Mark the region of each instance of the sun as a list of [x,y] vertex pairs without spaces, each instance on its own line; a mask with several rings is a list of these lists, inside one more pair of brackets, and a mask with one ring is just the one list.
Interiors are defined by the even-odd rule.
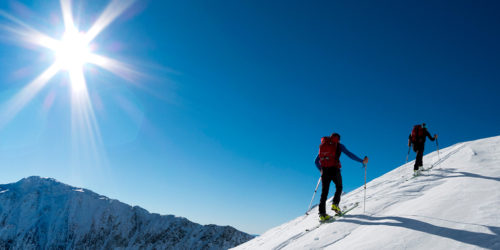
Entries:
[[9,99],[0,111],[0,129],[16,116],[58,73],[63,71],[67,72],[68,80],[71,87],[70,98],[72,135],[78,138],[88,138],[90,145],[96,145],[100,140],[99,127],[93,110],[93,106],[85,77],[85,66],[92,64],[126,80],[137,71],[128,64],[97,53],[92,47],[97,46],[94,39],[118,17],[134,4],[135,0],[111,0],[103,11],[84,33],[80,30],[73,16],[73,0],[59,0],[61,9],[62,19],[61,25],[64,25],[64,33],[58,38],[54,38],[32,27],[21,19],[14,16],[0,9],[0,21],[7,20],[9,25],[0,24],[0,29],[9,32],[15,40],[30,47],[34,45],[48,50],[54,55],[54,61],[41,73]]
[[55,62],[60,68],[60,69],[69,71],[80,70],[83,68],[86,63],[88,63],[91,57],[91,51],[89,45],[86,43],[85,34],[76,30],[70,29],[71,30],[66,30],[59,42],[59,46],[54,48],[55,58]]

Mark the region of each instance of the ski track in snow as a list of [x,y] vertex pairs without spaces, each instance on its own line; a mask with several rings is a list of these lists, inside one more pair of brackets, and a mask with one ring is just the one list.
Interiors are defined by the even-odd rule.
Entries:
[[[292,242],[297,239],[301,237],[305,234],[309,232],[300,232],[302,233],[297,234],[293,236],[276,247],[275,246],[274,250],[279,250],[287,246]],[[308,231],[310,232],[312,231]]]
[[235,249],[407,249],[500,249],[500,193],[500,136],[469,142],[459,143],[440,150],[440,154],[433,152],[424,156],[424,165],[425,169],[419,177],[407,179],[412,175],[414,161],[409,162],[367,183],[366,206],[366,213],[363,213],[363,186],[342,196],[342,204],[348,204],[361,201],[360,206],[336,221],[305,232],[305,228],[312,228],[317,222],[317,205],[313,206],[308,213],[278,227],[269,230],[257,238],[239,246]]
[[351,233],[349,232],[347,233],[343,236],[341,238],[337,239],[330,243],[322,246],[319,248],[325,248],[331,245],[334,245],[335,243],[340,241],[344,239],[350,235]]

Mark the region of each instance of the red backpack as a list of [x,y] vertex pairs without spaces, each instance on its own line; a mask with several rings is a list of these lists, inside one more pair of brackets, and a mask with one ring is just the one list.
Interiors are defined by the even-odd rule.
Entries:
[[319,145],[319,150],[320,164],[322,168],[329,167],[335,167],[339,168],[341,167],[339,159],[340,155],[339,137],[335,136],[333,138],[331,137],[322,137],[320,147]]
[[424,128],[419,124],[414,126],[412,131],[411,134],[411,140],[412,144],[418,143],[422,142],[424,137],[425,137],[424,130]]

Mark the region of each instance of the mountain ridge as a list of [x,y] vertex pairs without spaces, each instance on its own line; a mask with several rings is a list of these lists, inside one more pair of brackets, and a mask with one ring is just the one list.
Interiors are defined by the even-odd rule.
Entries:
[[118,249],[177,249],[181,248],[212,249],[228,249],[254,237],[228,226],[207,225],[203,226],[181,217],[151,213],[138,206],[132,206],[96,193],[90,190],[71,186],[50,178],[31,176],[14,183],[0,185],[0,249],[71,249],[78,248],[107,249],[111,248]]

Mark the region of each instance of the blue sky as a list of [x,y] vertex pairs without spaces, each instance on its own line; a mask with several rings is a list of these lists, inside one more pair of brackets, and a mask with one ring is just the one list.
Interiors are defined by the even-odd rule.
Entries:
[[[369,156],[368,179],[373,179],[404,163],[407,151],[407,137],[414,124],[426,122],[431,133],[438,133],[441,148],[463,141],[499,135],[500,30],[499,3],[492,1],[350,1],[346,3],[335,1],[155,1],[138,1],[101,32],[94,41],[96,52],[130,65],[140,74],[120,76],[93,65],[85,65],[87,88],[102,140],[94,146],[89,146],[90,137],[72,130],[71,87],[67,72],[58,72],[13,119],[2,121],[0,129],[1,183],[13,182],[31,175],[51,177],[72,185],[84,187],[132,205],[138,205],[152,212],[182,216],[202,224],[230,225],[247,232],[257,234],[303,214],[307,208],[319,175],[313,163],[322,136],[339,132],[346,147],[359,156]],[[4,109],[13,96],[46,69],[54,59],[52,51],[15,40],[6,27],[18,27],[4,15],[0,17],[0,108]],[[64,30],[59,1],[13,1],[0,2],[0,10],[59,40]],[[82,32],[89,29],[108,4],[97,1],[73,1],[73,14]],[[343,155],[344,190],[349,191],[363,184],[363,168]],[[427,143],[426,153],[435,150],[435,144]]]

